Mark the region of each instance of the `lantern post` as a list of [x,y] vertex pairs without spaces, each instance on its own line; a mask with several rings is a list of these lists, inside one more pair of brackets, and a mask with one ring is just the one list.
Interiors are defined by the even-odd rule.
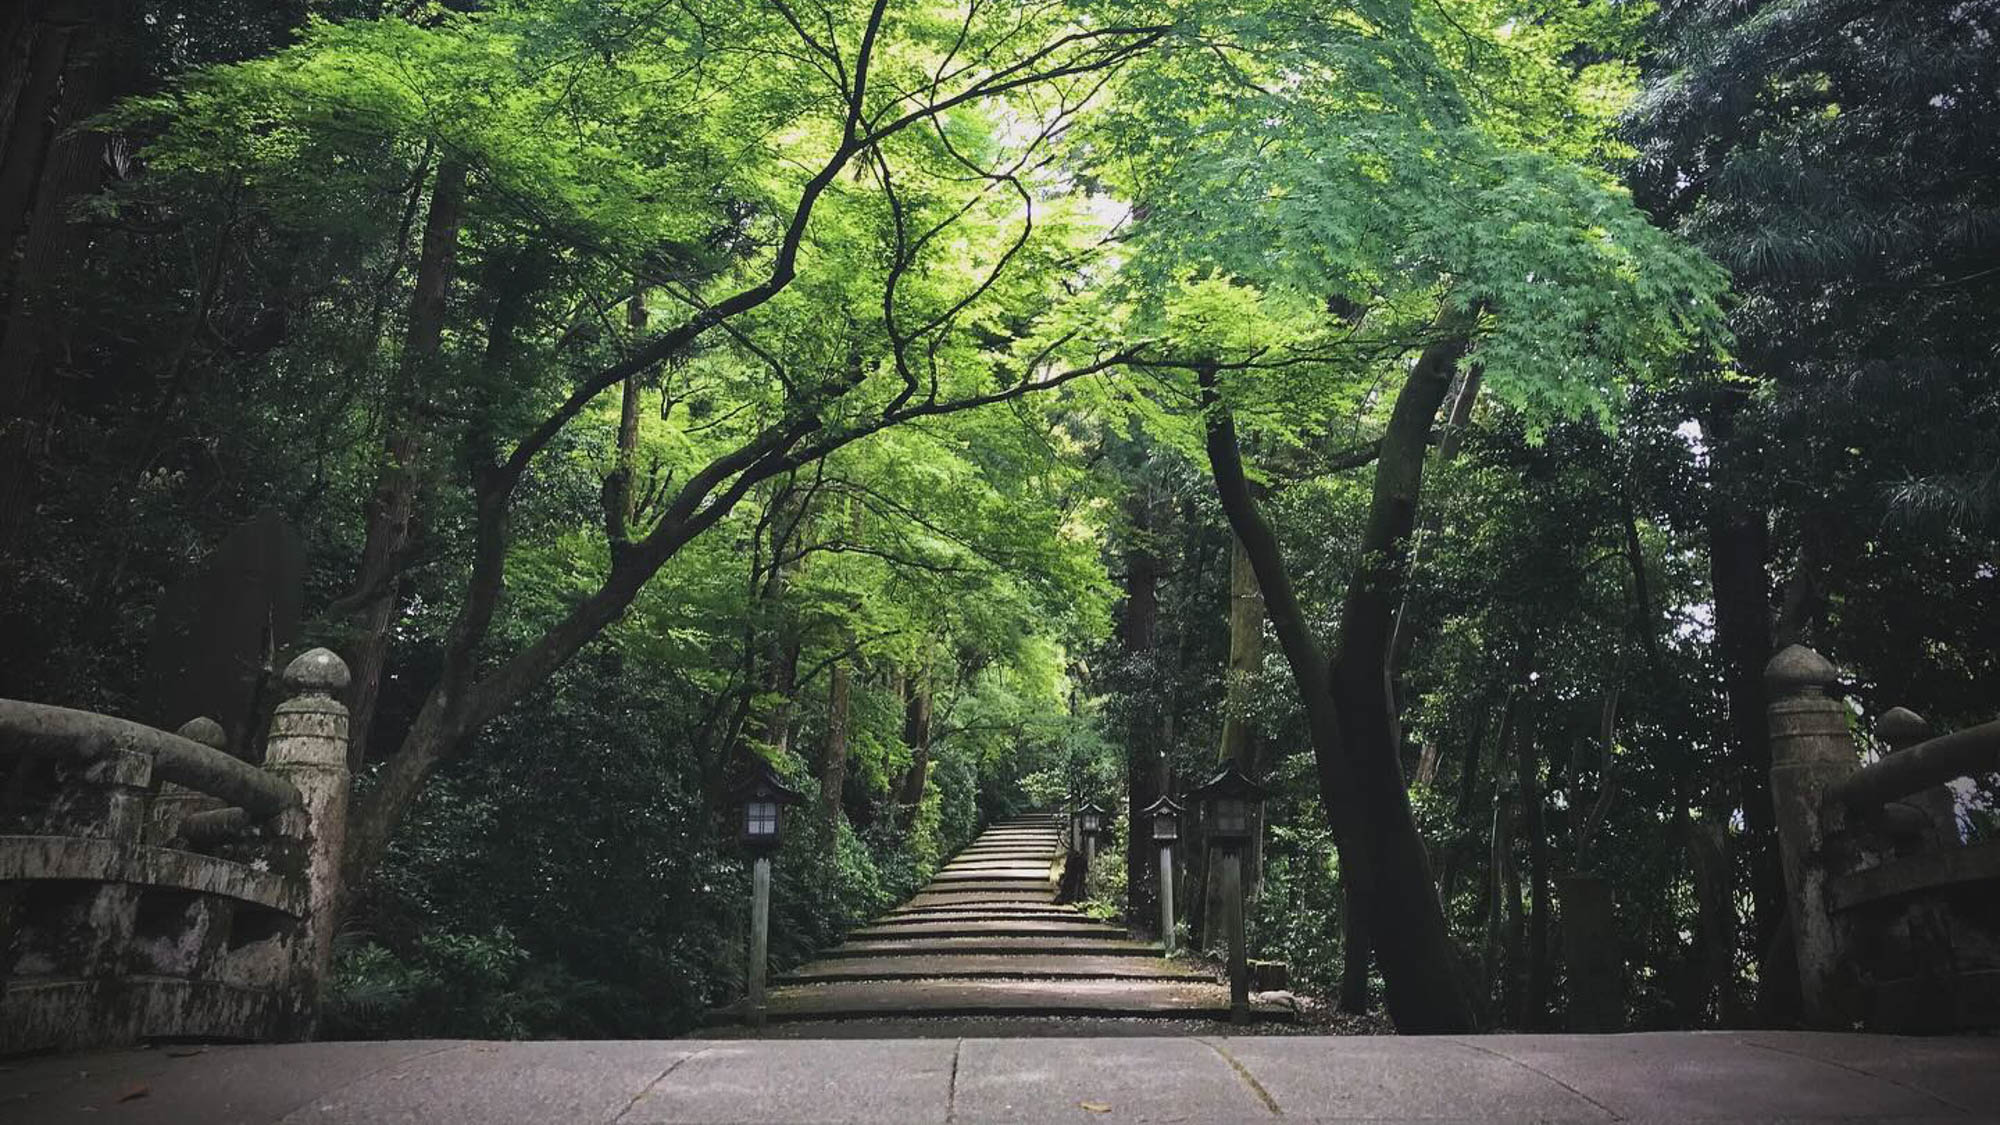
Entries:
[[1232,763],[1191,795],[1198,799],[1209,845],[1218,855],[1229,946],[1229,965],[1232,1023],[1249,1023],[1250,1014],[1241,858],[1243,848],[1251,841],[1259,806],[1268,792]]
[[1179,827],[1183,808],[1166,794],[1142,811],[1150,820],[1153,838],[1158,848],[1159,858],[1159,891],[1163,952],[1170,956],[1175,952],[1177,932],[1174,899],[1173,848],[1179,837]]
[[785,807],[803,802],[803,794],[786,786],[767,762],[756,759],[745,782],[734,793],[739,810],[739,840],[752,857],[752,893],[747,980],[746,1018],[750,1026],[762,1026],[766,1016],[765,989],[768,960],[768,934],[771,858],[781,842]]

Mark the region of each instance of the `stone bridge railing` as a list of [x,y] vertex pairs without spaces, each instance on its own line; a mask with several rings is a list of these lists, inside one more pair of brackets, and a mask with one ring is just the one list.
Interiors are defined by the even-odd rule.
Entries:
[[1838,677],[1834,666],[1810,649],[1795,645],[1774,657],[1765,673],[1771,690],[1772,788],[1806,1017],[1816,1027],[1935,1032],[2000,1026],[2000,841],[1964,844],[1950,782],[2000,770],[2000,720],[1932,738],[1925,720],[1901,707],[1881,715],[1874,732],[1888,752],[1865,766],[1850,726],[1852,710],[1830,692]]
[[288,698],[274,712],[262,769],[222,752],[220,726],[200,718],[172,734],[115,717],[0,699],[0,1023],[0,1055],[30,1050],[125,1044],[144,1039],[297,1039],[311,1035],[330,961],[348,790],[346,709],[336,698],[347,686],[348,670],[333,653],[318,648],[295,659],[283,674]]

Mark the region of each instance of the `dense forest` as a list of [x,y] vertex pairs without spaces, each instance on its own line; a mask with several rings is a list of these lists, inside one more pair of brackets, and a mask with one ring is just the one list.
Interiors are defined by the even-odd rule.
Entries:
[[[988,820],[1088,799],[1118,810],[1117,860],[1094,872],[1095,909],[1152,927],[1156,869],[1132,812],[1236,762],[1273,788],[1252,873],[1251,953],[1287,962],[1299,988],[1404,1028],[1558,1028],[1580,998],[1565,973],[1561,887],[1591,875],[1616,888],[1617,1020],[1638,1029],[1784,1024],[1797,1018],[1768,778],[1764,664],[1801,639],[1840,665],[1858,731],[1898,704],[1946,729],[1992,719],[2000,652],[2000,1],[1936,0],[22,0],[0,17],[0,696],[92,708],[172,728],[191,717],[158,652],[188,632],[188,588],[234,528],[275,513],[295,537],[304,594],[255,604],[271,668],[304,644],[332,646],[350,665],[356,784],[330,1035],[641,1036],[679,1033],[741,988],[746,874],[725,796],[742,762],[761,756],[810,798],[775,865],[773,956],[793,962],[910,892]],[[240,755],[257,756],[256,715],[222,718]],[[1210,941],[1198,862],[1190,937]],[[1991,828],[1986,797],[1965,794],[1968,832]]]

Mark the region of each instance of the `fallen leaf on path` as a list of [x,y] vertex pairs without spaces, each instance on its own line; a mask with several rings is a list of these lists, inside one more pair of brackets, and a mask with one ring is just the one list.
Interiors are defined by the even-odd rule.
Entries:
[[1093,1113],[1106,1113],[1110,1112],[1112,1108],[1110,1104],[1106,1103],[1089,1101],[1081,1101],[1079,1104],[1081,1108]]
[[146,1097],[150,1094],[150,1087],[142,1084],[129,1088],[115,1100],[119,1103],[124,1103]]

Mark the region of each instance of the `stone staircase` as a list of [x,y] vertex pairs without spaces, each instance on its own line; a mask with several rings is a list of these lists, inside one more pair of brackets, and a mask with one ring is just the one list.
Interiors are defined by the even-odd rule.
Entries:
[[1055,902],[1062,857],[1060,817],[1039,814],[995,824],[952,860],[911,901],[851,933],[845,943],[777,978],[767,997],[768,1020],[786,1023],[948,1017],[1091,1017],[1228,1018],[1228,990],[1206,971],[1161,956],[1159,944],[1132,940],[1125,931]]

